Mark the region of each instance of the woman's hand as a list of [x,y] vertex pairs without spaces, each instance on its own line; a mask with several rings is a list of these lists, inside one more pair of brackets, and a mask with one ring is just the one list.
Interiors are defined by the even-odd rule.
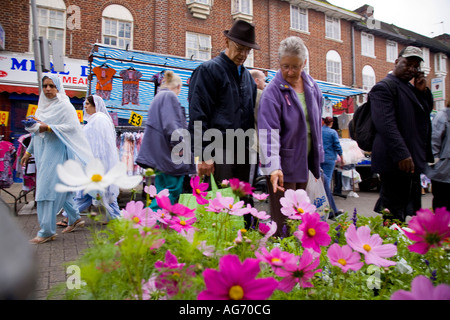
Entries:
[[278,169],[278,170],[273,171],[270,175],[270,181],[272,185],[273,191],[275,193],[279,191],[283,192],[285,191],[284,186],[284,177],[282,171]]
[[31,157],[31,154],[27,152],[26,152],[22,158],[21,159],[21,164],[24,168],[26,166],[28,162],[30,157]]
[[208,161],[203,161],[198,164],[198,169],[197,167],[198,175],[201,177],[205,176],[203,175],[210,176],[212,172],[213,174],[214,172],[214,162],[211,160],[206,160]]

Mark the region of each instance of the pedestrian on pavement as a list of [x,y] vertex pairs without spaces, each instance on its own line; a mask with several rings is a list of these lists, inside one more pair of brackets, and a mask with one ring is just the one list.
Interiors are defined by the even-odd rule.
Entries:
[[376,132],[373,147],[371,162],[373,171],[379,174],[381,182],[380,196],[375,206],[374,210],[379,213],[384,209],[388,209],[394,218],[404,222],[406,217],[415,215],[417,210],[421,209],[421,191],[420,174],[425,172],[427,162],[432,162],[433,158],[431,150],[431,127],[430,114],[433,108],[433,98],[424,75],[420,70],[420,65],[423,60],[423,54],[421,49],[413,46],[403,48],[396,59],[393,71],[385,77],[393,81],[394,85],[392,91],[388,83],[383,81],[376,84],[369,93],[369,98],[371,102],[371,113]]
[[42,79],[42,92],[39,97],[38,106],[35,115],[37,122],[25,128],[32,133],[32,138],[25,154],[22,158],[21,163],[24,167],[33,153],[36,165],[36,193],[35,198],[40,229],[36,237],[29,241],[33,244],[38,244],[56,239],[56,216],[62,207],[67,212],[69,225],[63,232],[70,232],[84,226],[85,222],[81,220],[79,210],[73,202],[73,192],[61,193],[55,191],[55,186],[59,181],[56,169],[58,164],[63,164],[69,159],[79,160],[85,166],[93,157],[76,112],[65,92],[63,85],[57,75],[47,74]]
[[[249,184],[250,168],[250,149],[253,143],[246,138],[245,146],[238,146],[234,141],[234,131],[240,129],[245,133],[249,129],[254,129],[254,112],[257,90],[256,84],[248,70],[243,65],[252,49],[261,49],[255,40],[255,25],[242,20],[236,20],[230,30],[224,30],[225,49],[220,55],[202,64],[194,70],[190,80],[188,98],[189,102],[189,130],[192,137],[199,134],[203,138],[205,132],[209,129],[215,129],[224,137],[222,146],[215,140],[215,153],[206,154],[203,150],[210,144],[202,138],[202,145],[195,145],[192,138],[194,156],[199,157],[198,173],[200,177],[213,175],[218,185],[225,179],[236,178]],[[247,203],[252,204],[252,198],[248,196],[243,200]],[[246,219],[247,227],[250,221]],[[245,215],[246,218],[251,215]]]
[[[88,141],[94,157],[100,159],[104,167],[105,172],[109,172],[119,161],[118,150],[116,144],[116,134],[113,121],[106,108],[104,100],[99,95],[90,95],[85,100],[84,105],[83,120],[87,122],[83,129],[83,131]],[[119,187],[115,185],[110,185],[101,195],[96,192],[92,192],[84,194],[83,191],[78,191],[75,196],[74,200],[80,212],[82,212],[91,206],[93,202],[97,203],[96,199],[100,199],[99,204],[105,207],[108,213],[107,217],[107,221],[120,217],[120,209],[117,200],[119,193]],[[65,217],[61,221],[57,223],[58,226],[67,227],[67,215],[65,211],[61,214]]]
[[257,130],[257,117],[259,106],[259,102],[263,91],[266,85],[266,81],[265,80],[266,76],[265,75],[261,70],[253,69],[250,72],[256,84],[257,88],[257,95],[255,105],[254,115],[255,119],[255,127]]
[[[155,170],[155,186],[158,193],[164,189],[168,189],[171,203],[175,204],[183,190],[183,184],[185,176],[196,172],[192,154],[180,154],[172,155],[172,148],[181,142],[178,140],[172,140],[172,134],[177,131],[180,132],[180,136],[184,136],[182,131],[187,129],[187,123],[184,109],[181,105],[178,99],[182,86],[182,79],[172,71],[165,71],[164,76],[164,80],[158,92],[152,102],[149,110],[143,139],[138,156],[136,160],[137,164],[144,168],[151,168]],[[154,210],[159,208],[156,201],[152,201],[149,207]],[[173,156],[177,158],[181,157],[187,161],[175,162]]]
[[432,205],[433,209],[444,207],[450,212],[450,99],[447,99],[446,108],[438,112],[433,119],[432,124],[432,150],[435,161],[427,167],[426,175],[431,181],[432,192],[433,196]]
[[323,119],[322,131],[322,135],[324,154],[325,159],[320,165],[324,172],[329,182],[329,188],[331,188],[331,182],[336,163],[336,160],[339,155],[341,165],[344,165],[343,155],[343,151],[339,141],[339,137],[336,130],[332,129],[333,123],[333,117],[327,117]]
[[[258,115],[258,123],[261,164],[262,171],[266,175],[269,192],[270,211],[272,218],[278,225],[278,229],[275,235],[280,236],[287,217],[282,214],[280,200],[286,189],[306,189],[310,170],[316,179],[320,178],[320,164],[324,158],[324,153],[322,143],[321,118],[322,102],[322,92],[313,78],[303,70],[306,64],[306,48],[302,39],[296,36],[292,36],[281,41],[279,49],[279,61],[280,67],[273,79],[264,90],[260,103]],[[263,129],[267,135],[266,140],[262,135]]]

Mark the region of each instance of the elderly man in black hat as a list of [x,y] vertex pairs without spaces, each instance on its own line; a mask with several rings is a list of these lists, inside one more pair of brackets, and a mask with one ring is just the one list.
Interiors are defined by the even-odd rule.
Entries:
[[380,175],[381,183],[380,196],[375,208],[375,212],[380,212],[384,209],[388,209],[391,215],[390,219],[405,221],[407,216],[413,216],[421,207],[421,193],[420,174],[425,172],[427,162],[434,162],[431,150],[431,127],[430,114],[433,108],[433,98],[430,90],[427,86],[427,81],[420,67],[423,60],[423,54],[421,49],[413,46],[407,46],[400,53],[395,62],[393,71],[371,89],[369,96],[371,103],[371,114],[376,131],[371,160],[372,170]]
[[[236,143],[230,148],[230,135],[232,131],[239,134],[236,130],[241,129],[245,132],[254,128],[254,110],[257,90],[255,82],[249,72],[243,65],[252,49],[261,49],[255,40],[255,28],[253,24],[240,20],[236,20],[231,29],[224,31],[225,49],[220,55],[200,65],[193,73],[190,80],[188,97],[189,103],[189,129],[191,136],[194,155],[200,157],[197,173],[201,176],[208,176],[212,173],[219,184],[223,179],[236,178],[248,182],[249,178],[250,167],[248,155],[249,151],[249,143],[246,143],[244,148],[239,148]],[[207,139],[200,144],[194,144],[194,135],[204,137],[204,132],[209,129],[216,129],[222,133],[223,143],[214,140],[214,152],[204,152],[205,148],[212,142]]]

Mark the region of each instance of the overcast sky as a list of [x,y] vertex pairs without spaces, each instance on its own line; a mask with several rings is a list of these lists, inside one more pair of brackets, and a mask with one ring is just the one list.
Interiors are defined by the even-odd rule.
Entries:
[[433,37],[445,33],[450,34],[450,0],[326,0],[330,3],[345,9],[354,10],[366,4],[371,5],[374,9],[374,19],[382,21],[429,37]]

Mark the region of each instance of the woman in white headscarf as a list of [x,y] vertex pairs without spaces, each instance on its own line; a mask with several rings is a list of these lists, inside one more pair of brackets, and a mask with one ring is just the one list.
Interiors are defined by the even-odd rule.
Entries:
[[56,233],[56,216],[62,207],[68,215],[68,226],[62,233],[73,231],[83,226],[85,222],[81,220],[79,211],[73,201],[73,192],[61,193],[55,191],[55,186],[59,181],[56,171],[57,164],[63,164],[69,159],[74,159],[85,165],[94,157],[89,147],[74,107],[67,96],[60,79],[56,75],[48,74],[42,78],[43,89],[40,95],[35,117],[38,121],[31,126],[27,126],[26,130],[32,133],[32,138],[26,153],[20,163],[25,166],[32,153],[34,155],[36,164],[36,196],[38,220],[41,228],[36,237],[29,241],[33,244],[39,244],[55,239]]
[[[112,119],[107,110],[103,99],[97,95],[91,95],[86,98],[84,105],[84,112],[83,119],[88,123],[84,126],[83,130],[92,150],[94,157],[100,159],[106,172],[110,171],[119,161],[119,156],[116,144],[116,133]],[[119,187],[115,185],[110,185],[103,194],[98,194],[94,192],[85,194],[81,191],[77,192],[74,200],[81,212],[88,208],[99,195],[101,199],[101,203],[108,211],[110,219],[120,217],[120,209],[118,205],[117,198],[119,194]],[[58,225],[63,226],[67,221],[65,217]],[[64,217],[67,214],[63,213]]]

